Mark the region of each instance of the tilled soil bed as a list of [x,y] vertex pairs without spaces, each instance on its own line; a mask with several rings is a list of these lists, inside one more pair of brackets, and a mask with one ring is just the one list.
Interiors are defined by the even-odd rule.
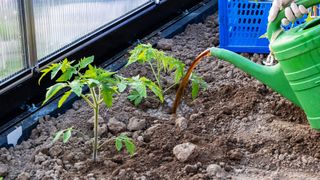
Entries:
[[[0,148],[0,175],[8,179],[138,179],[143,180],[150,179],[320,179],[319,171],[320,167],[320,134],[310,128],[303,112],[294,105],[256,80],[232,65],[214,58],[205,58],[195,70],[205,79],[208,84],[207,90],[200,93],[200,97],[193,101],[188,89],[175,118],[169,113],[175,96],[175,88],[165,98],[163,106],[156,101],[147,99],[137,108],[128,101],[126,92],[117,98],[113,107],[109,109],[102,107],[101,114],[101,142],[111,138],[123,131],[135,140],[137,147],[137,153],[131,158],[125,151],[118,153],[114,147],[114,142],[107,143],[100,150],[98,163],[93,163],[91,159],[92,155],[91,141],[75,132],[69,143],[64,144],[60,142],[52,143],[53,136],[56,131],[72,126],[83,133],[92,136],[92,126],[89,121],[93,114],[90,108],[81,100],[74,103],[73,108],[58,117],[44,117],[33,131],[30,139],[13,148],[8,149]],[[189,25],[185,31],[170,40],[159,39],[158,48],[165,49],[166,53],[185,61],[188,66],[198,54],[207,48],[213,46],[218,46],[219,42],[217,15],[212,15],[203,23]],[[123,76],[140,75],[149,75],[148,68],[143,68],[139,65],[133,65],[120,71]],[[260,64],[266,55],[250,54],[242,54]],[[155,42],[160,38],[155,38],[147,41]]]

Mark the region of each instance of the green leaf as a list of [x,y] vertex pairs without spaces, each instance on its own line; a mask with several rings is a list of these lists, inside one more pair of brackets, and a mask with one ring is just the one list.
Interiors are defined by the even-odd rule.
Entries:
[[61,70],[62,64],[59,64],[53,68],[51,74],[51,80],[54,79],[58,72]]
[[0,177],[0,180],[3,180],[3,177]]
[[184,67],[185,65],[181,63],[180,65],[180,63],[176,63],[175,68],[176,68],[175,73],[175,83],[179,83],[181,79],[184,75]]
[[141,95],[135,90],[133,90],[128,97],[129,100],[134,102],[135,107],[136,106],[139,105],[142,101],[143,97],[141,97]]
[[60,65],[55,63],[48,66],[48,67],[42,70],[41,69],[42,74],[38,81],[39,86],[41,81],[49,72],[50,72],[55,68]]
[[135,145],[130,138],[129,139],[128,137],[124,139],[125,146],[127,151],[131,156],[134,155],[136,149]]
[[193,73],[191,77],[192,87],[192,98],[194,99],[198,96],[200,89],[201,89],[205,90],[207,87],[207,83],[200,77],[194,74]]
[[118,90],[120,93],[124,92],[127,87],[127,84],[123,82],[119,82],[121,83],[118,83]]
[[131,52],[130,50],[130,56],[128,62],[126,66],[128,66],[133,63],[138,62],[142,64],[146,62],[151,60],[152,53],[153,53],[152,49],[152,45],[150,44],[139,44],[139,45],[135,47]]
[[103,101],[105,102],[106,106],[110,108],[112,106],[113,102],[113,95],[117,92],[113,89],[108,87],[103,87],[102,91]]
[[158,97],[161,102],[165,101],[164,100],[163,93],[159,86],[155,84],[155,83],[148,79],[144,77],[143,77],[141,78],[140,78],[142,82],[144,82],[149,89]]
[[68,128],[70,129],[67,129],[63,136],[63,143],[67,143],[69,140],[72,134],[72,128]]
[[88,65],[89,69],[87,70],[86,71],[84,75],[85,78],[89,78],[94,79],[97,77],[96,69],[91,65],[90,64]]
[[75,73],[77,72],[75,68],[71,67],[73,68],[67,68],[63,73],[57,80],[57,82],[64,82],[70,80]]
[[61,130],[57,132],[54,137],[53,142],[55,142],[59,140],[61,136],[64,132],[64,130]]
[[121,134],[121,135],[117,137],[115,141],[115,145],[117,150],[120,151],[122,150],[123,144],[124,142],[127,152],[132,156],[135,152],[136,148],[134,143],[133,143],[132,139],[123,134]]
[[58,83],[48,88],[46,95],[45,101],[42,103],[44,104],[49,100],[55,95],[62,89],[68,86],[67,85],[66,83]]
[[267,33],[264,34],[259,37],[259,39],[267,38]]
[[121,151],[122,149],[122,142],[121,138],[117,137],[115,141],[115,146],[117,150],[117,151]]
[[74,61],[71,62],[70,63],[66,57],[62,62],[61,65],[62,63],[61,71],[64,72],[68,70],[71,66],[71,65],[73,62]]
[[68,98],[71,94],[72,92],[72,90],[68,90],[70,91],[65,92],[63,96],[61,98],[58,103],[58,107],[59,109]]
[[80,97],[82,93],[83,85],[80,81],[81,80],[75,80],[71,82],[70,85],[72,92],[73,92],[79,97]]
[[147,96],[147,88],[146,86],[140,78],[139,76],[136,76],[132,78],[133,82],[130,83],[130,84],[132,88],[132,89],[136,90],[136,91],[141,97],[146,98]]
[[200,87],[198,82],[194,81],[192,83],[192,98],[195,99],[198,95]]
[[90,87],[94,87],[100,84],[101,83],[97,80],[93,79],[87,79],[88,83],[88,84]]
[[85,68],[94,61],[94,56],[89,56],[91,57],[87,57],[80,60],[79,65],[79,69],[81,69]]

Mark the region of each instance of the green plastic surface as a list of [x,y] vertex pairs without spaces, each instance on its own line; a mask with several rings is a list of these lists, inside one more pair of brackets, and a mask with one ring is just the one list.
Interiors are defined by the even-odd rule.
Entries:
[[[257,64],[235,53],[224,49],[214,48],[210,48],[211,55],[227,61],[233,64],[254,77],[302,108],[305,112],[312,128],[320,130],[320,19],[316,19],[310,22],[303,24],[288,31],[284,31],[280,32],[281,28],[281,20],[284,16],[284,12],[281,11],[276,20],[268,25],[267,37],[272,40],[270,46],[271,49],[279,63],[273,66],[265,66]],[[320,0],[298,0],[297,3],[309,7],[320,3]],[[276,32],[276,37],[273,37]]]

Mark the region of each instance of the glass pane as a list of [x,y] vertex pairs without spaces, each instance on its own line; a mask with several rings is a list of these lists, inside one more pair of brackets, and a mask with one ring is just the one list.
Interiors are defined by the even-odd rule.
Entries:
[[37,50],[38,60],[69,44],[89,33],[136,8],[149,1],[150,0],[33,0],[34,4],[35,25],[36,33]]
[[1,0],[0,7],[0,82],[6,78],[10,76],[23,69],[24,65],[24,62],[22,46],[22,38],[20,28],[20,24],[18,6],[17,0]]

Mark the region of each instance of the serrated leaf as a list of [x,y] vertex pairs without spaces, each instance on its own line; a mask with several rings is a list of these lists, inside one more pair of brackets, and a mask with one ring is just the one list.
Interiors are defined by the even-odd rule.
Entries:
[[72,133],[72,129],[71,128],[67,129],[64,133],[63,138],[63,143],[67,143],[71,137]]
[[55,78],[55,77],[61,69],[62,65],[63,64],[59,64],[53,68],[51,72],[51,80]]
[[117,137],[115,141],[115,146],[117,150],[117,151],[121,151],[122,149],[122,145],[123,147],[121,138]]
[[107,107],[111,107],[113,103],[113,94],[117,93],[116,92],[114,89],[107,87],[103,87],[102,92],[103,100]]
[[115,72],[107,71],[103,69],[99,69],[100,72],[98,73],[99,75],[99,77],[105,78],[110,77],[115,74],[117,73]]
[[94,87],[100,84],[101,83],[97,80],[93,79],[87,79],[88,83],[88,84],[90,87]]
[[136,90],[133,90],[128,97],[129,100],[133,102],[134,102],[135,107],[136,106],[139,105],[142,101],[143,98],[141,96]]
[[41,81],[49,72],[50,72],[56,67],[59,65],[55,63],[48,66],[48,67],[42,70],[41,69],[42,74],[38,81],[39,86]]
[[58,107],[59,109],[68,98],[71,94],[73,92],[70,90],[64,93],[64,94],[60,99],[58,103]]
[[55,142],[59,140],[61,136],[64,132],[64,130],[61,130],[57,132],[54,137],[53,142]]
[[118,83],[118,90],[120,93],[124,92],[127,87],[127,84],[123,82],[119,82],[121,83]]
[[79,65],[79,69],[81,69],[85,68],[94,61],[94,56],[89,56],[91,57],[87,57],[80,60]]
[[163,94],[162,91],[159,86],[158,87],[155,83],[148,79],[144,77],[143,78],[142,76],[141,81],[145,83],[148,88],[158,97],[161,102],[165,101],[164,100]]
[[61,65],[62,63],[61,71],[64,72],[68,69],[70,68],[71,64],[66,57],[62,62]]
[[151,51],[147,52],[148,50],[148,49],[152,48],[152,45],[150,44],[139,44],[139,45],[135,47],[131,52],[130,50],[130,56],[128,62],[126,66],[130,66],[129,65],[136,62],[143,63],[147,62],[149,60]]
[[200,87],[199,88],[199,83],[198,83],[194,81],[193,83],[192,81],[192,99],[194,99],[198,96]]
[[132,91],[130,95],[129,94],[128,98],[130,101],[134,101],[135,99],[139,97],[139,93],[135,91]]
[[44,104],[49,100],[55,95],[62,89],[68,86],[67,85],[66,83],[58,83],[48,88],[46,95],[45,101],[42,103]]
[[70,80],[75,73],[77,72],[75,68],[68,68],[68,69],[64,71],[62,75],[57,79],[57,82],[64,82]]
[[200,89],[201,89],[205,90],[207,87],[207,83],[200,77],[194,74],[193,73],[191,77],[192,87],[192,98],[194,99],[198,96]]
[[142,102],[143,98],[140,96],[138,96],[134,101],[134,105],[137,106]]
[[70,83],[70,87],[72,91],[73,92],[79,97],[80,97],[82,93],[83,85],[80,81],[81,80],[75,80]]
[[135,151],[136,148],[134,142],[133,144],[132,140],[127,137],[127,138],[124,139],[124,143],[127,151],[131,156],[134,155]]
[[146,85],[141,82],[140,79],[139,80],[133,83],[132,84],[132,88],[138,92],[138,93],[141,97],[146,98],[147,96],[147,92]]
[[184,74],[184,65],[182,64],[176,64],[175,69],[176,67],[175,74],[175,78],[174,79],[175,83],[179,83]]
[[94,79],[98,76],[97,75],[95,69],[92,65],[89,64],[88,67],[89,67],[88,71],[87,69],[84,75],[84,77]]

